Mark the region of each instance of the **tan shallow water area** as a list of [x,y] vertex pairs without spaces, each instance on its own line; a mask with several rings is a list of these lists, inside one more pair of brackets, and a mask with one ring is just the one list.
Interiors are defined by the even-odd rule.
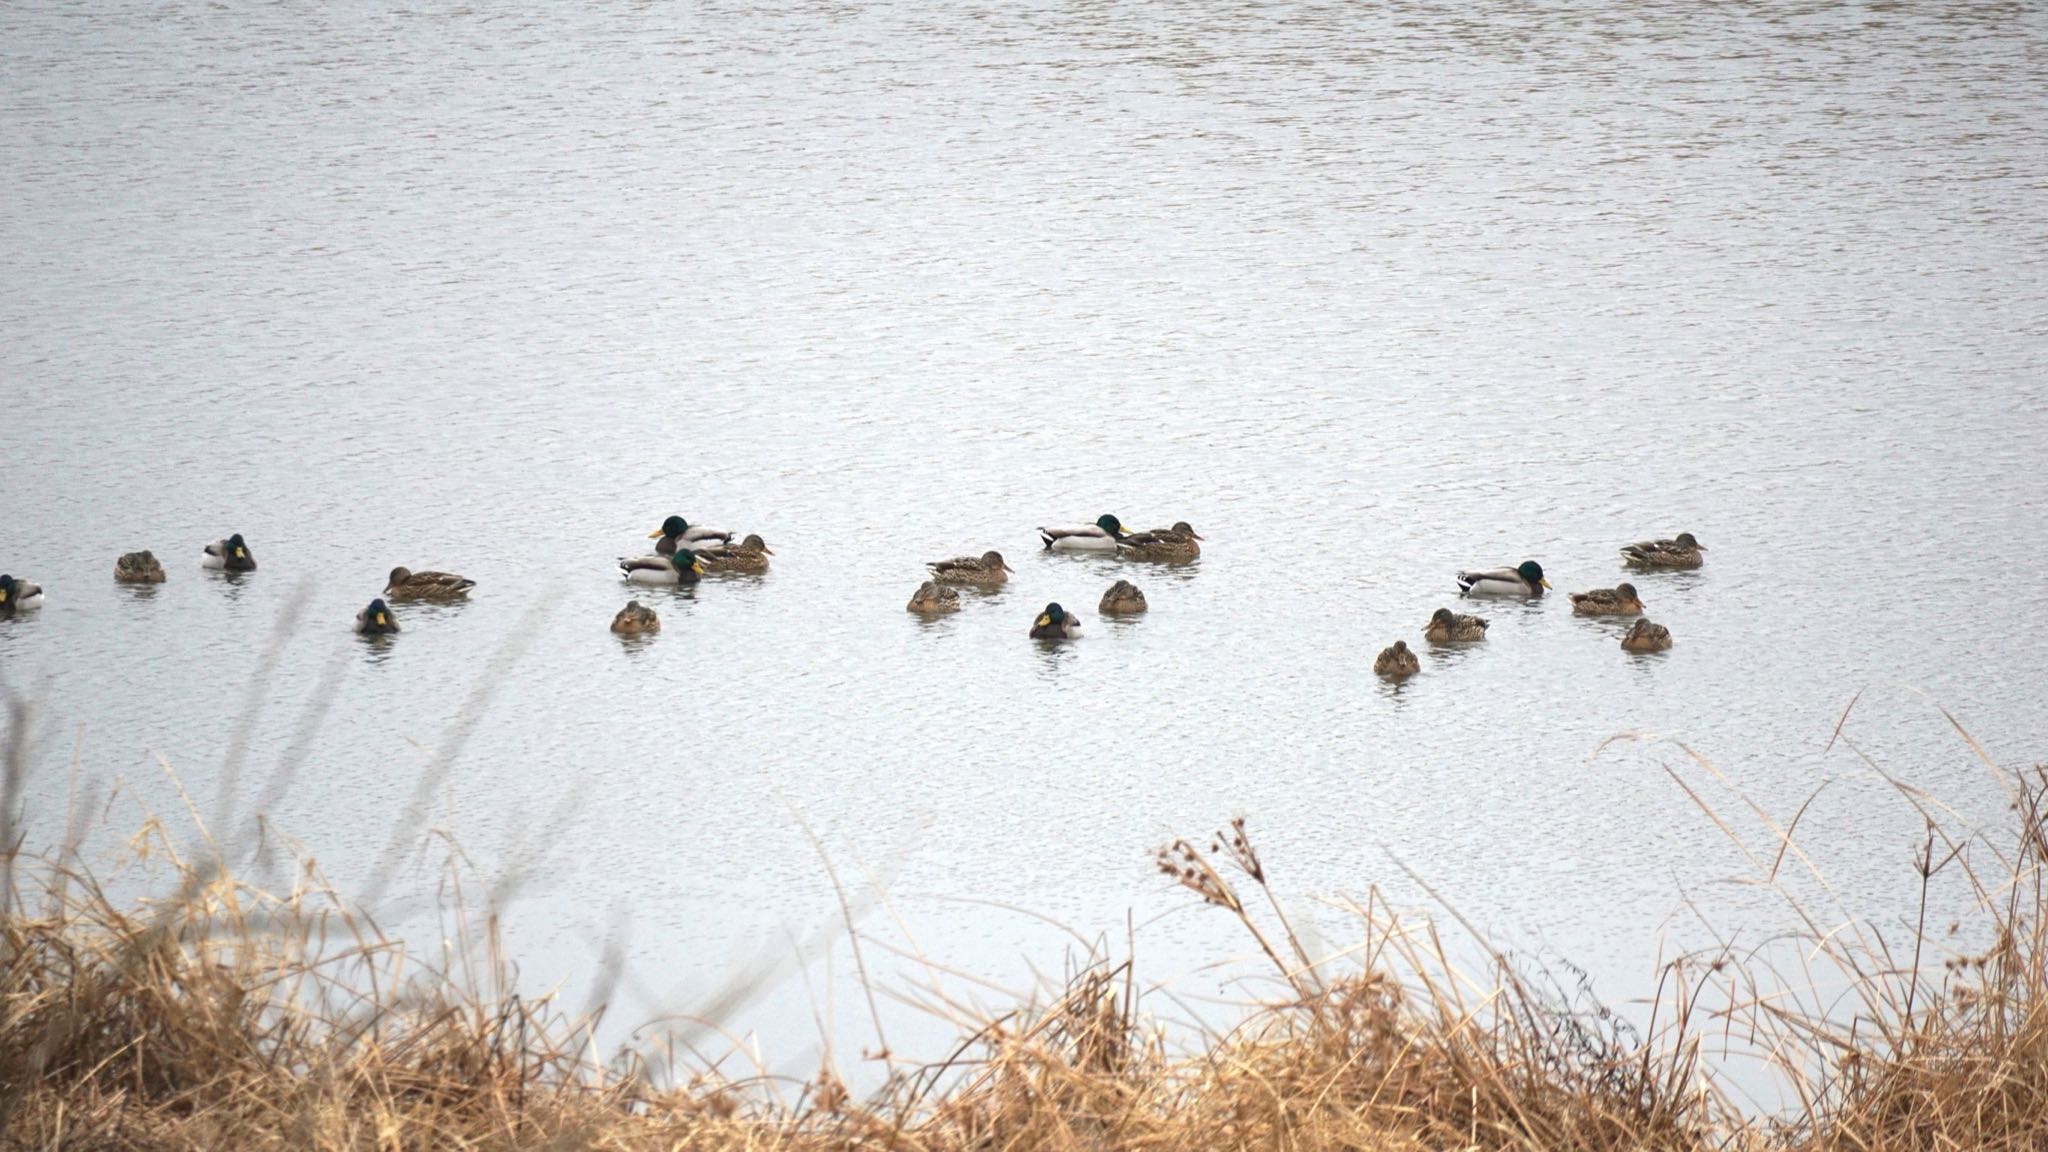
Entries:
[[[1145,854],[1169,832],[1249,812],[1303,895],[1405,885],[1390,850],[1488,931],[1587,963],[1610,990],[1648,980],[1659,926],[1704,891],[1724,932],[1779,927],[1773,900],[1713,883],[1743,867],[1664,771],[1690,762],[1664,744],[1591,752],[1622,730],[1682,737],[1780,817],[1829,783],[1802,823],[1850,908],[1888,917],[1918,817],[1831,732],[1855,692],[1854,745],[1980,820],[2004,806],[1919,691],[1955,708],[2002,763],[2038,758],[2046,605],[2023,571],[2043,527],[2044,55],[2039,19],[1930,12],[1257,6],[966,13],[900,7],[261,12],[116,4],[0,14],[0,384],[1,567],[49,589],[40,619],[0,623],[0,674],[42,702],[30,811],[61,813],[70,752],[127,816],[181,808],[154,751],[209,805],[242,741],[235,792],[316,853],[345,889],[364,883],[416,796],[487,865],[546,847],[512,915],[512,944],[541,983],[618,930],[648,1003],[678,1002],[840,914],[799,813],[858,888],[886,879],[892,911],[934,958],[1012,984],[1067,945],[1026,908],[1092,937],[1135,921],[1163,976],[1241,946],[1152,877]],[[1616,621],[1572,619],[1567,601],[1484,605],[1489,637],[1383,689],[1371,656],[1451,602],[1452,572],[1538,558],[1561,593],[1633,580],[1675,647],[1649,659],[1621,654]],[[1187,519],[1207,538],[1198,564],[1137,573],[1152,610],[1048,651],[1023,636],[1047,600],[1088,607],[1127,566],[1032,553],[1033,526],[1112,513],[1145,528]],[[669,512],[764,536],[777,551],[770,575],[628,594],[611,567]],[[402,635],[370,647],[347,624],[397,563],[478,579],[470,605],[406,609]],[[1019,570],[1007,588],[930,624],[902,611],[928,560],[993,548]],[[1618,545],[1689,529],[1712,550],[1699,573],[1625,575]],[[816,1036],[811,1005],[793,983],[737,1019],[788,1052]],[[200,544],[242,531],[263,567],[236,582],[197,571]],[[411,867],[390,920],[430,935],[433,868]],[[844,948],[807,977],[855,1045]],[[111,583],[114,556],[153,549],[171,578],[141,593]],[[623,645],[606,625],[632,594],[661,612],[660,636]],[[479,682],[488,705],[444,778],[429,773]],[[302,581],[313,598],[272,663],[270,635]],[[305,756],[290,790],[259,795],[271,765]]]

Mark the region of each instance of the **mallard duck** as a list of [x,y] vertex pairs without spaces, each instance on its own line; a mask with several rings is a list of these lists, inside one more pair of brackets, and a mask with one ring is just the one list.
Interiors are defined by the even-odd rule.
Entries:
[[1098,606],[1098,613],[1108,615],[1145,613],[1149,607],[1143,592],[1130,581],[1119,579],[1105,592]]
[[693,548],[706,571],[754,574],[766,573],[769,567],[768,557],[774,554],[758,534],[750,534],[742,542]]
[[935,615],[958,611],[960,607],[959,594],[952,588],[928,579],[920,585],[906,606],[907,611],[927,615]]
[[1104,514],[1091,525],[1064,527],[1038,527],[1045,549],[1065,551],[1092,551],[1113,552],[1127,535],[1116,515]]
[[238,532],[224,539],[205,545],[202,561],[204,568],[234,572],[253,572],[257,566],[242,536]]
[[35,610],[42,607],[44,600],[43,590],[35,583],[0,573],[0,618],[12,617],[19,612]]
[[415,572],[401,565],[391,571],[384,594],[395,601],[418,600],[449,600],[465,598],[475,582],[459,575],[436,571]]
[[1393,645],[1381,651],[1374,662],[1374,672],[1381,677],[1398,680],[1417,674],[1420,670],[1419,660],[1416,654],[1406,646],[1405,641],[1397,640]]
[[1489,621],[1475,615],[1454,613],[1448,608],[1440,608],[1434,612],[1423,633],[1426,640],[1438,643],[1475,641],[1484,640]]
[[166,575],[162,566],[152,552],[144,550],[124,554],[117,559],[114,574],[117,583],[144,584],[165,583]]
[[1194,559],[1201,554],[1200,541],[1204,539],[1185,521],[1175,522],[1171,529],[1157,529],[1129,535],[1118,543],[1119,555],[1142,560],[1181,561]]
[[400,631],[398,623],[383,599],[377,597],[355,615],[354,630],[357,634],[368,636],[394,634]]
[[1611,589],[1599,589],[1582,593],[1574,593],[1569,595],[1575,615],[1640,615],[1644,607],[1633,584],[1624,582]]
[[663,556],[673,555],[677,548],[686,546],[693,549],[706,546],[731,543],[732,533],[699,526],[692,526],[680,516],[672,515],[665,519],[661,527],[648,535],[650,539],[657,539],[656,554]]
[[1457,574],[1456,579],[1462,593],[1473,596],[1533,597],[1542,595],[1543,591],[1551,586],[1538,562],[1528,560],[1516,567],[1477,571],[1464,571]]
[[933,562],[927,564],[934,574],[933,578],[941,583],[979,585],[999,585],[1007,582],[1007,575],[1015,571],[1008,566],[999,552],[991,550],[978,557],[964,556]]
[[620,560],[621,571],[628,582],[653,585],[689,585],[698,583],[705,569],[692,549],[679,547],[671,556],[654,556]]
[[1627,564],[1636,567],[1697,568],[1702,566],[1703,560],[1701,554],[1706,549],[1689,533],[1680,533],[1676,538],[1636,542],[1625,546],[1620,550]]
[[1640,617],[1621,641],[1621,648],[1633,652],[1653,652],[1668,649],[1672,644],[1672,639],[1667,628]]
[[1048,604],[1043,612],[1035,619],[1030,635],[1031,639],[1048,640],[1068,639],[1078,637],[1082,628],[1079,618],[1069,613],[1057,602]]
[[618,611],[609,627],[613,633],[630,636],[658,632],[661,626],[659,617],[654,611],[634,599]]

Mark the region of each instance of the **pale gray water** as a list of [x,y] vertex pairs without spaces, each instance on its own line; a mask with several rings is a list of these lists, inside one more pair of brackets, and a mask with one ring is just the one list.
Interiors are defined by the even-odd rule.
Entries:
[[[1852,911],[1888,918],[1908,899],[1919,817],[1829,734],[1854,693],[1869,689],[1845,731],[1880,762],[1979,821],[1999,818],[2003,796],[1922,691],[2011,766],[2041,758],[2048,388],[2048,19],[2034,6],[1104,5],[993,8],[613,5],[387,8],[113,3],[0,9],[0,567],[48,587],[40,618],[0,623],[0,674],[42,702],[32,811],[55,818],[75,741],[88,782],[121,786],[110,829],[180,805],[150,754],[161,751],[209,814],[266,638],[302,581],[314,597],[263,690],[240,802],[297,739],[313,756],[269,814],[347,887],[361,884],[454,718],[509,635],[528,641],[448,780],[427,787],[433,813],[489,870],[538,843],[550,860],[512,910],[511,939],[536,983],[592,968],[598,940],[623,918],[636,977],[671,1006],[839,915],[802,814],[856,890],[886,874],[892,911],[934,957],[1009,984],[1060,964],[1065,938],[1020,908],[1119,943],[1133,915],[1145,970],[1207,994],[1229,974],[1184,975],[1248,944],[1152,873],[1150,848],[1244,812],[1289,896],[1414,889],[1391,851],[1484,928],[1583,962],[1616,995],[1647,987],[1661,933],[1689,894],[1729,933],[1757,938],[1786,922],[1772,896],[1717,884],[1746,866],[1663,769],[1702,779],[1669,745],[1592,751],[1624,730],[1681,737],[1782,819],[1829,779],[1800,828]],[[1369,675],[1372,654],[1451,600],[1454,569],[1539,558],[1562,593],[1621,580],[1617,544],[1684,529],[1712,549],[1702,573],[1636,579],[1676,648],[1639,660],[1563,601],[1491,606],[1492,638],[1391,691]],[[667,629],[635,647],[605,631],[625,593],[610,566],[669,511],[767,536],[774,573],[654,599]],[[1186,517],[1210,539],[1200,564],[1177,572],[1036,554],[1032,526],[1108,512],[1144,527]],[[467,608],[403,611],[406,633],[376,650],[346,623],[395,563],[456,569],[481,582]],[[1012,588],[933,625],[901,611],[927,560],[994,546],[1020,570]],[[822,1012],[864,1044],[840,947],[812,1002],[790,983],[732,1021],[797,1056]],[[1053,652],[1023,639],[1033,612],[1051,598],[1086,611],[1090,636]],[[263,568],[237,584],[198,571],[201,543],[239,529]],[[1131,624],[1095,620],[1093,603],[1116,574],[1134,575],[1154,610]],[[172,577],[154,596],[111,584],[114,555],[145,546]],[[878,941],[904,940],[888,911],[867,921]]]

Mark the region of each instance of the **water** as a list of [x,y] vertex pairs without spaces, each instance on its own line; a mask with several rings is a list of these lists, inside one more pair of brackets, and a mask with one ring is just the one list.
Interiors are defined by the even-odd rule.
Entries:
[[[41,704],[29,807],[48,832],[78,771],[116,833],[152,809],[189,828],[159,754],[210,818],[239,738],[233,810],[261,807],[348,890],[367,886],[412,805],[492,875],[520,868],[509,933],[530,982],[587,977],[608,937],[631,961],[624,1016],[693,1005],[734,968],[786,956],[842,914],[821,855],[868,914],[869,963],[898,988],[922,972],[886,944],[1014,989],[1091,939],[1136,943],[1143,970],[1195,999],[1229,990],[1249,942],[1151,871],[1151,848],[1246,814],[1281,890],[1340,945],[1347,926],[1312,901],[1377,885],[1423,902],[1401,863],[1498,940],[1584,963],[1612,996],[1650,988],[1657,954],[1702,941],[1687,900],[1725,934],[1755,940],[1788,922],[1776,896],[1721,882],[1749,869],[1673,775],[1752,837],[1759,823],[1670,741],[1599,747],[1623,731],[1681,740],[1782,821],[1819,789],[1799,828],[1848,912],[1893,923],[1909,902],[1921,817],[1855,750],[1980,823],[2000,818],[2004,794],[1935,708],[1947,705],[2002,764],[2038,760],[2048,604],[2030,567],[2048,498],[2048,26],[2033,8],[1586,6],[659,6],[352,8],[17,5],[0,14],[1,567],[48,587],[40,618],[0,623],[0,675]],[[1685,529],[1711,548],[1701,573],[1635,578],[1674,650],[1628,658],[1614,622],[1573,619],[1563,598],[1489,606],[1491,638],[1392,690],[1370,676],[1373,653],[1451,602],[1455,569],[1539,558],[1561,592],[1614,584],[1619,543]],[[624,645],[605,626],[628,596],[611,567],[669,512],[766,536],[773,573],[652,597],[665,631]],[[845,1050],[872,1043],[841,940],[733,1013],[794,1067],[826,1017]],[[1109,512],[1143,527],[1187,518],[1209,538],[1200,563],[1176,570],[1039,554],[1032,526]],[[470,605],[408,610],[394,643],[364,645],[347,623],[396,563],[476,577]],[[1019,569],[1011,587],[931,624],[901,611],[927,560],[991,547]],[[431,940],[439,840],[401,858],[390,920]],[[263,567],[237,582],[198,571],[203,542],[244,532]],[[1086,610],[1088,636],[1052,651],[1023,637],[1049,599]],[[1096,620],[1093,602],[1119,574],[1139,582],[1154,610],[1133,622]],[[113,557],[148,546],[171,572],[155,592],[113,586]],[[303,587],[303,619],[271,642]]]

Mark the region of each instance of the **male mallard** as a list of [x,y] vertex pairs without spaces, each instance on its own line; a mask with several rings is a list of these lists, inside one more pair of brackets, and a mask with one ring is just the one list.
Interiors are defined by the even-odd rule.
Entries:
[[1539,596],[1551,586],[1538,563],[1530,559],[1513,568],[1458,572],[1456,579],[1462,593],[1474,596],[1509,596],[1530,597]]
[[256,570],[256,563],[241,535],[236,533],[225,539],[208,544],[204,548],[202,563],[204,568],[234,572],[247,572]]
[[625,579],[629,582],[654,585],[690,585],[698,583],[705,569],[694,551],[688,548],[679,548],[670,556],[654,556],[630,559],[622,558],[619,564]]
[[717,544],[693,549],[707,571],[758,574],[768,572],[769,558],[774,553],[758,534],[750,534],[740,543]]
[[1098,612],[1105,615],[1134,614],[1146,612],[1149,606],[1143,592],[1130,581],[1119,579],[1105,592],[1098,606]]
[[1598,589],[1587,592],[1570,594],[1574,612],[1581,615],[1640,615],[1644,607],[1634,586],[1629,583],[1622,583],[1611,589]]
[[1405,641],[1397,640],[1393,645],[1381,651],[1374,662],[1374,673],[1385,678],[1399,680],[1420,672],[1419,660],[1416,654],[1406,646]]
[[656,554],[663,556],[673,555],[678,547],[687,547],[694,549],[705,546],[730,543],[732,533],[699,526],[692,526],[680,516],[672,515],[665,519],[660,529],[648,534],[650,539],[658,539]]
[[44,599],[43,591],[38,584],[0,573],[0,618],[12,617],[18,612],[34,610],[42,607]]
[[459,575],[436,571],[415,572],[401,565],[391,571],[384,594],[395,601],[416,600],[449,600],[465,598],[475,582]]
[[960,607],[959,593],[933,580],[927,580],[920,585],[906,606],[907,611],[927,615],[935,615],[958,611]]
[[609,628],[614,633],[630,636],[658,632],[661,626],[658,614],[634,599],[618,611]]
[[1171,529],[1157,529],[1129,535],[1118,543],[1120,554],[1133,559],[1168,561],[1182,561],[1194,559],[1201,554],[1200,541],[1204,539],[1185,521],[1175,522]]
[[357,634],[368,636],[394,634],[400,630],[398,623],[383,599],[377,597],[355,615],[354,630]]
[[1048,604],[1043,612],[1036,618],[1030,633],[1031,639],[1054,640],[1079,637],[1081,626],[1079,618],[1067,612],[1056,602]]
[[117,560],[114,575],[117,583],[150,584],[166,582],[166,575],[160,563],[151,551],[144,550],[121,555]]
[[1489,623],[1486,619],[1473,615],[1454,613],[1448,608],[1440,608],[1434,612],[1423,633],[1426,640],[1439,643],[1484,640]]
[[1065,551],[1093,551],[1114,552],[1127,534],[1116,516],[1105,514],[1097,519],[1093,525],[1066,527],[1039,527],[1038,531],[1046,549]]
[[962,556],[926,564],[934,573],[933,578],[941,583],[979,585],[999,585],[1006,582],[1008,574],[1012,572],[999,552],[991,550],[978,557]]
[[1634,567],[1699,568],[1703,562],[1701,553],[1706,550],[1688,531],[1674,538],[1637,542],[1625,546],[1620,550],[1627,564]]
[[1670,633],[1665,627],[1654,623],[1645,618],[1639,618],[1628,633],[1621,639],[1621,648],[1633,652],[1653,652],[1668,649],[1672,644]]

